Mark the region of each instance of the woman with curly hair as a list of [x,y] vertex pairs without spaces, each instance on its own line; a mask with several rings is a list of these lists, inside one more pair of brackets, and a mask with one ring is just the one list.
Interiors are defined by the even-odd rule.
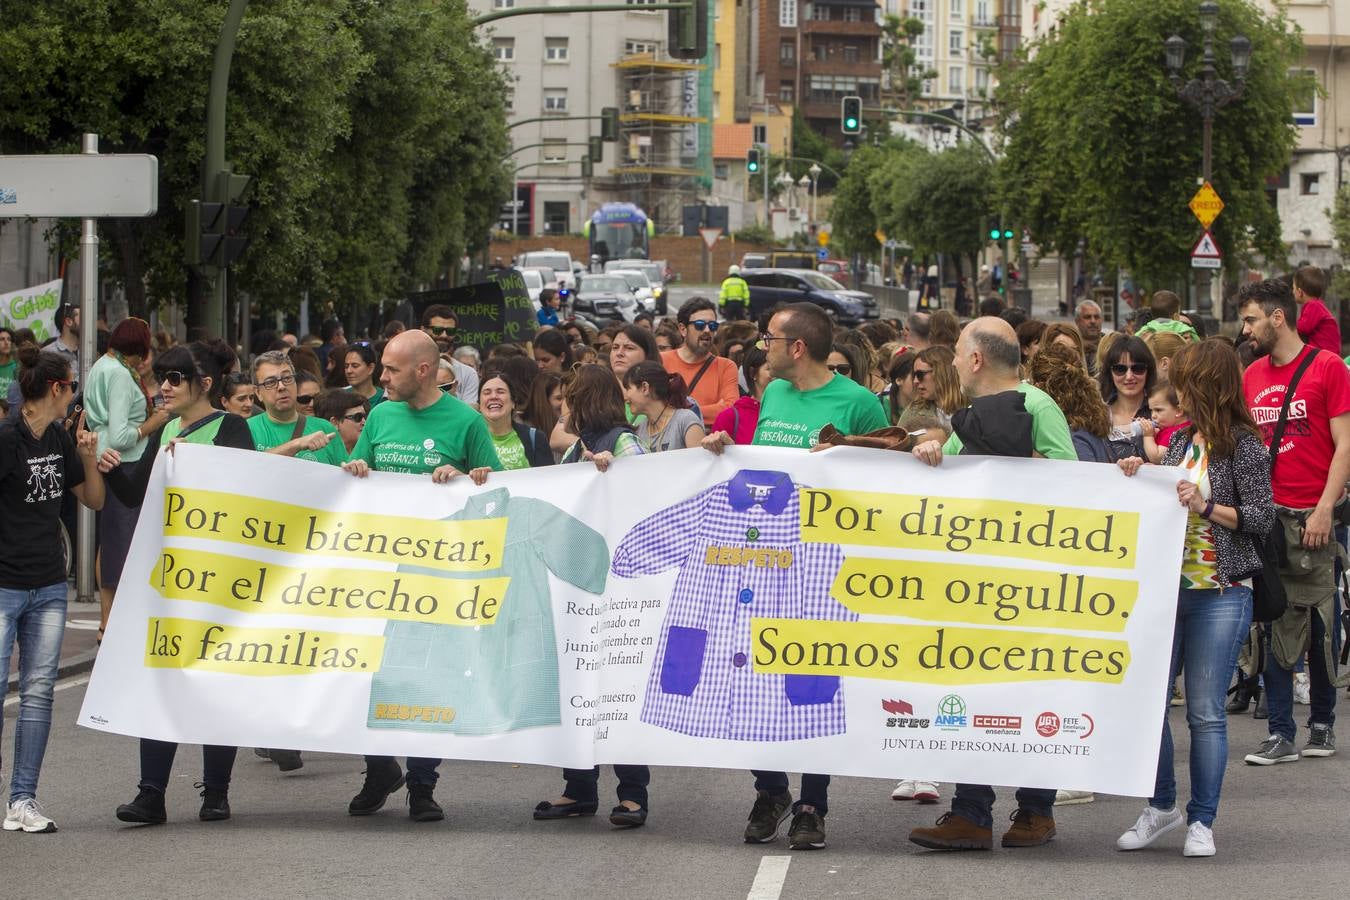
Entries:
[[1084,343],[1081,335],[1076,326],[1071,323],[1057,322],[1048,324],[1040,338],[1040,347],[1044,348],[1057,343],[1075,350],[1078,360],[1078,364],[1087,370],[1087,366]]
[[1065,414],[1079,461],[1109,462],[1113,460],[1105,440],[1110,428],[1109,413],[1097,383],[1088,375],[1075,351],[1062,343],[1051,343],[1043,346],[1030,360],[1027,380],[1050,396]]

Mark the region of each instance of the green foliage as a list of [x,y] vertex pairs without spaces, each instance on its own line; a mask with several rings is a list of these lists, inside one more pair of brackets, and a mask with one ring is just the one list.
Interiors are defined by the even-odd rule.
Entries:
[[[792,128],[792,150],[794,158],[790,173],[796,180],[806,173],[812,163],[804,160],[817,160],[827,168],[820,174],[817,184],[818,191],[823,193],[833,189],[838,181],[829,169],[842,173],[849,162],[848,156],[828,138],[811,127],[807,122],[799,106],[794,108]],[[771,171],[771,179],[783,169],[783,160],[776,159],[777,165]]]
[[889,90],[886,95],[892,104],[907,109],[921,93],[923,79],[936,76],[919,68],[915,43],[925,30],[925,24],[920,20],[912,17],[902,18],[893,14],[887,14],[882,21],[882,67],[889,75]]
[[[1332,216],[1332,224],[1337,245],[1342,248],[1350,247],[1350,185],[1345,185],[1338,194]],[[1343,267],[1335,272],[1334,280],[1337,295],[1343,306],[1350,295],[1350,272]]]
[[[1124,266],[1145,282],[1170,283],[1188,274],[1188,252],[1201,230],[1187,206],[1201,171],[1201,120],[1198,111],[1180,99],[1167,77],[1162,41],[1176,32],[1189,42],[1184,78],[1198,74],[1202,37],[1194,0],[1085,0],[1067,10],[1052,36],[1029,48],[1029,62],[1003,72],[997,98],[1005,113],[1006,156],[999,170],[1004,209],[1046,249],[1072,255],[1080,237],[1108,267]],[[1243,262],[1254,253],[1283,259],[1277,214],[1265,196],[1265,181],[1285,168],[1297,138],[1292,116],[1294,98],[1305,82],[1287,74],[1301,56],[1300,40],[1283,15],[1266,16],[1244,0],[1221,0],[1215,44],[1220,75],[1227,76],[1228,40],[1240,32],[1253,42],[1252,60],[1243,97],[1218,112],[1213,123],[1213,184],[1227,205],[1213,229],[1230,262]]]
[[762,245],[773,245],[777,242],[772,230],[769,226],[761,223],[754,223],[743,227],[732,235],[732,240]]
[[865,145],[855,151],[834,192],[831,214],[832,226],[832,242],[843,248],[847,255],[858,253],[870,256],[879,248],[874,234],[878,228],[876,211],[873,206],[871,179],[877,168],[886,159],[886,153],[882,148]]

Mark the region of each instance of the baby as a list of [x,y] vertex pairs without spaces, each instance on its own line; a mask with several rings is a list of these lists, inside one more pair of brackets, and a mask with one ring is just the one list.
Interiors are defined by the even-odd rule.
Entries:
[[1136,420],[1142,431],[1144,448],[1148,460],[1155,464],[1161,463],[1166,453],[1171,437],[1179,430],[1190,424],[1181,408],[1174,388],[1165,380],[1157,383],[1149,397],[1150,418],[1141,418]]

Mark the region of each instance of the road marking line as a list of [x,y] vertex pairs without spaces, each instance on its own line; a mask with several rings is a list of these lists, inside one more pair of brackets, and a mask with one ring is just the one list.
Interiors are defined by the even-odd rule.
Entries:
[[761,859],[755,879],[747,896],[747,900],[778,900],[781,894],[791,859],[789,856],[766,856]]
[[88,619],[68,619],[65,627],[78,630],[98,630],[100,621],[96,618]]
[[[88,684],[89,680],[88,674],[83,674],[60,681],[54,685],[53,692],[58,692]],[[4,707],[7,708],[19,704],[21,697],[16,693],[15,695],[7,697],[4,702]]]

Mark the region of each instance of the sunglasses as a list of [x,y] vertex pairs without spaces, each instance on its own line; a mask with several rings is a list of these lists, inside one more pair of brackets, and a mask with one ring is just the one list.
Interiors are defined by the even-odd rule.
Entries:
[[922,370],[915,368],[912,372],[913,379],[917,381],[921,381],[931,374],[932,370]]
[[702,331],[707,330],[715,334],[721,325],[717,321],[701,320],[689,321],[689,325],[698,331]]
[[274,390],[280,385],[289,386],[295,384],[296,380],[293,374],[288,373],[283,375],[270,377],[257,384],[257,388],[268,390]]
[[1114,375],[1123,376],[1128,373],[1139,375],[1143,375],[1147,373],[1148,366],[1142,363],[1122,364],[1113,364],[1111,370]]
[[317,395],[313,394],[301,394],[296,397],[297,403],[300,405],[308,405],[313,403]]
[[49,383],[62,386],[69,387],[72,392],[73,393],[77,391],[78,384],[77,380],[54,380],[49,380]]
[[457,389],[457,382],[453,381],[439,384],[436,386],[444,393],[449,393]]
[[847,364],[827,364],[827,369],[832,372],[846,376],[850,375],[852,369],[851,365],[846,363]]
[[427,329],[432,336],[448,336],[452,337],[456,336],[457,328],[453,326],[428,326]]
[[359,424],[363,423],[367,418],[368,415],[365,411],[352,414],[344,415],[342,418],[347,421],[350,421]]
[[167,383],[175,388],[181,386],[184,381],[189,381],[193,378],[191,374],[175,370],[166,370],[168,371],[156,372],[156,376],[161,383]]

